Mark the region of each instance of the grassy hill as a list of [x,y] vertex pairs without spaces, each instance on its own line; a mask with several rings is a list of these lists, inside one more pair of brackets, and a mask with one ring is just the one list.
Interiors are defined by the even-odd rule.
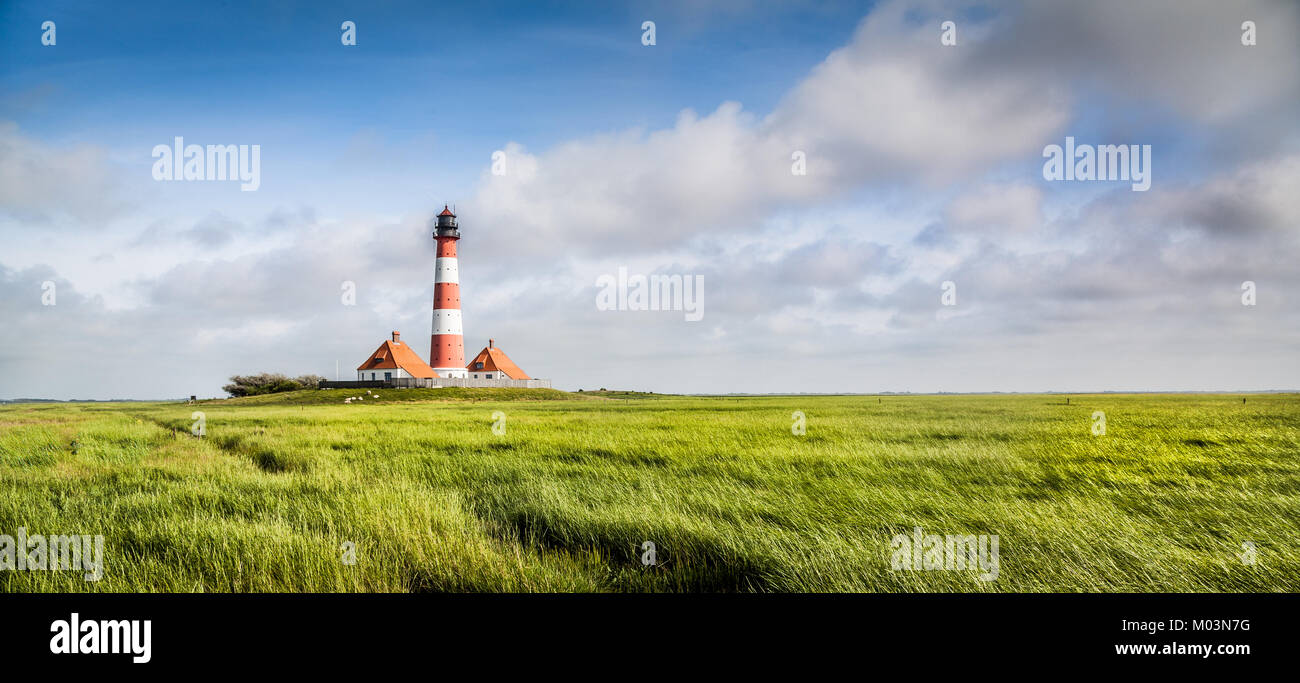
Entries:
[[395,403],[453,401],[466,402],[497,401],[540,401],[621,399],[662,397],[664,395],[625,391],[568,392],[552,389],[480,388],[447,387],[435,389],[314,389],[226,399],[205,399],[197,402],[206,405],[248,406],[281,405],[321,405],[340,404],[350,397],[360,398],[362,403],[371,402],[385,405]]
[[[343,398],[365,392],[329,390],[187,404],[77,404],[0,406],[0,533],[103,534],[106,576],[96,584],[68,571],[0,571],[2,591],[1300,591],[1300,396],[1119,395],[1063,396],[609,397],[537,389],[378,390],[379,399],[344,405]],[[998,535],[1001,569],[991,582],[968,570],[894,570],[891,539],[918,527],[926,533]],[[656,545],[656,563],[642,564],[647,541]],[[1242,562],[1246,542],[1257,550],[1257,563]],[[1106,417],[1105,435],[1093,433],[1098,410]],[[795,412],[805,415],[806,433],[797,434]],[[198,412],[205,435],[192,435]]]
[[[211,404],[248,406],[277,405],[319,405],[340,404],[348,397],[358,397],[366,401],[377,401],[382,404],[413,402],[448,401],[489,401],[560,400],[576,400],[585,398],[586,394],[572,393],[550,389],[479,388],[448,387],[435,389],[313,389],[228,399],[206,399],[198,402],[207,405]],[[372,398],[371,394],[379,394],[379,399]]]

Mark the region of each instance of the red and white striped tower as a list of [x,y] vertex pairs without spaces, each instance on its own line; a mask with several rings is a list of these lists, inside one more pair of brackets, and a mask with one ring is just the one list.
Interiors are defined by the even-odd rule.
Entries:
[[436,218],[433,235],[437,245],[430,365],[440,378],[468,377],[464,358],[462,321],[460,307],[457,252],[456,245],[460,237],[455,216],[445,205],[443,210]]

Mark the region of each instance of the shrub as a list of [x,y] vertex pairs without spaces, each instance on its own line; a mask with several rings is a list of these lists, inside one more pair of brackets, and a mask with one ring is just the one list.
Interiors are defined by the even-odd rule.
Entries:
[[294,391],[303,389],[316,388],[319,382],[325,378],[317,375],[305,375],[295,378],[290,378],[280,373],[261,373],[256,375],[242,376],[231,376],[231,383],[223,386],[223,390],[233,397],[240,397]]

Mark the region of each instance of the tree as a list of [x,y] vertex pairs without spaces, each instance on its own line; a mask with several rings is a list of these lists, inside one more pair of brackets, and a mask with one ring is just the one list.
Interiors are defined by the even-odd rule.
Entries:
[[291,378],[279,373],[262,373],[255,375],[241,376],[237,375],[230,378],[231,383],[223,386],[223,390],[233,397],[249,396],[316,388],[323,377],[316,375],[305,375],[295,378]]

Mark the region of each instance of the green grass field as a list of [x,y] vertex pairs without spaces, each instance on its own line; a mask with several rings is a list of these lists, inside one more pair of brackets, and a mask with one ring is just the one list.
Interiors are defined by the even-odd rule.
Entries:
[[[378,390],[380,397],[344,406],[342,398],[362,392],[318,391],[186,404],[23,404],[0,407],[0,534],[103,534],[104,579],[87,583],[78,571],[0,571],[0,591],[234,592],[257,591],[1175,591],[1300,591],[1300,396],[1149,395],[1018,396],[794,397],[694,397],[570,394],[553,390]],[[891,538],[920,526],[926,533],[999,535],[1000,573],[995,581],[981,581],[973,571],[891,571]],[[191,436],[194,410],[205,412],[205,436]],[[642,565],[642,543],[656,545],[656,565]],[[794,411],[806,414],[806,435],[792,434]],[[1093,435],[1093,412],[1105,412],[1106,434]],[[1243,541],[1255,544],[1257,563],[1243,563]],[[505,413],[505,434],[494,433],[494,410]],[[344,543],[355,544],[355,563],[344,562]]]

